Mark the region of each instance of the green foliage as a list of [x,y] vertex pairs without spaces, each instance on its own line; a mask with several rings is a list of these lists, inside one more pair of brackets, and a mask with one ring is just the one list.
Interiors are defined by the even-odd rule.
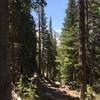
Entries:
[[[30,79],[33,77],[34,72],[38,71],[37,70],[36,56],[37,56],[36,48],[37,44],[36,33],[36,26],[35,21],[33,17],[30,13],[31,7],[31,0],[22,0],[24,1],[18,0],[11,0],[9,1],[10,19],[10,23],[9,27],[10,31],[10,41],[12,45],[11,44],[12,58],[12,62],[11,60],[13,82],[15,85],[15,87],[17,83],[17,91],[20,96],[25,100],[29,100],[33,99],[35,90],[35,85],[33,84],[33,80]],[[17,77],[19,77],[18,79],[17,81]]]
[[[88,10],[89,14],[88,12],[89,17],[88,15],[88,21],[89,19],[90,23],[88,23],[88,32],[89,30],[88,35],[88,40],[87,47],[88,45],[87,50],[87,84],[91,84],[94,88],[97,84],[98,85],[100,77],[100,64],[99,62],[100,58],[99,54],[100,56],[100,48],[99,43],[100,45],[99,41],[100,41],[99,39],[100,35],[99,33],[100,29],[99,30],[100,22],[98,16],[100,16],[99,6],[98,3],[100,2],[96,1],[92,2],[93,1],[89,1]],[[95,18],[94,16],[95,14]],[[92,75],[92,79],[91,77]]]
[[[59,73],[59,79],[62,83],[66,83],[72,86],[73,87],[79,87],[79,78],[80,78],[79,74],[80,69],[79,60],[79,46],[80,48],[79,41],[79,25],[78,27],[79,22],[79,18],[77,6],[76,6],[77,4],[78,3],[73,0],[69,0],[68,7],[66,10],[65,15],[66,13],[63,26],[60,38],[61,43],[57,50],[57,61]],[[91,85],[92,87],[96,87],[96,85],[98,86],[100,78],[100,58],[100,42],[99,44],[100,38],[100,33],[99,35],[100,29],[99,30],[100,23],[98,15],[99,16],[100,16],[99,5],[98,7],[99,2],[97,1],[91,2],[93,1],[90,1],[86,4],[88,4],[88,11],[86,17],[88,14],[88,18],[86,21],[87,26],[86,27],[87,36],[86,43],[86,52],[87,56],[86,60],[87,65],[86,70],[86,83]]]
[[49,76],[48,74],[49,77],[47,77],[53,80],[57,79],[56,78],[57,71],[56,66],[57,66],[56,61],[56,53],[57,55],[56,48],[56,37],[55,37],[53,32],[52,29],[53,31],[52,26],[52,19],[50,19],[49,26],[49,32],[47,33],[46,44],[47,54],[46,52],[47,56],[47,68],[48,72]]
[[87,95],[86,100],[92,100],[93,99],[95,94],[91,86],[89,85],[87,85],[87,88],[86,97]]
[[[36,41],[37,43],[36,34],[36,25],[34,19],[30,13],[31,5],[31,0],[24,0],[24,2],[23,2],[19,0],[12,0],[14,1],[9,1],[10,18],[10,41],[12,45],[12,63],[15,68],[16,65],[17,72],[18,70],[20,74],[21,73],[29,75],[29,74],[32,75],[34,71],[36,71],[37,66],[36,61],[36,55],[37,57],[36,48],[36,44],[37,46]],[[14,44],[19,44],[16,46],[14,46]]]
[[20,79],[19,77],[17,84],[16,82],[17,86],[16,88],[18,89],[16,89],[17,93],[21,96],[22,100],[33,100],[35,96],[36,85],[34,84],[34,80],[31,79],[26,76],[23,77],[23,75],[20,75]]
[[[56,47],[56,38],[53,33],[52,30],[52,19],[50,19],[49,27],[49,31],[48,32],[46,23],[47,24],[44,7],[46,6],[46,1],[44,0],[33,0],[34,5],[37,12],[39,15],[39,7],[41,6],[42,8],[41,15],[39,20],[41,21],[41,29],[39,26],[41,33],[41,55],[39,55],[43,58],[41,59],[42,63],[40,67],[42,72],[42,74],[46,73],[46,77],[53,80],[58,79],[61,83],[70,85],[74,89],[76,89],[76,87],[78,91],[80,86],[79,81],[79,74],[80,69],[79,60],[79,47],[80,49],[79,40],[79,27],[78,25],[79,23],[77,3],[76,0],[69,0],[68,6],[65,13],[65,17],[63,26],[60,38],[60,46]],[[17,90],[19,94],[23,99],[28,100],[32,99],[34,98],[35,88],[36,88],[33,82],[31,79],[33,75],[37,70],[37,64],[36,60],[38,48],[37,50],[37,43],[38,41],[36,37],[36,31],[37,33],[35,21],[31,14],[30,15],[31,10],[32,2],[31,0],[10,0],[9,2],[10,18],[9,16],[10,21],[9,25],[10,33],[10,37],[12,56],[12,60],[11,64],[13,72],[13,77],[15,80],[16,74],[21,74],[17,77],[21,77],[17,80]],[[86,49],[87,59],[86,57],[87,62],[86,73],[86,83],[91,85],[87,85],[87,98],[91,98],[94,90],[98,92],[99,94],[100,90],[99,88],[100,86],[100,20],[98,16],[100,16],[100,8],[97,3],[93,2],[89,0],[88,9],[88,18],[85,23],[89,25],[86,26],[88,33],[87,31]],[[16,83],[14,79],[13,81]],[[56,50],[57,47],[57,52]]]
[[78,58],[79,60],[78,55],[79,45],[78,36],[77,31],[78,33],[78,28],[76,18],[77,20],[77,14],[75,13],[77,9],[75,8],[75,4],[76,5],[74,0],[70,0],[68,4],[68,7],[66,11],[66,15],[65,17],[64,24],[61,35],[60,39],[61,43],[59,48],[58,46],[58,52],[57,61],[59,65],[60,70],[61,80],[64,83],[66,83],[73,86],[78,82],[78,73],[79,71]]
[[23,74],[32,75],[34,72],[35,71],[37,70],[36,59],[37,54],[36,49],[36,41],[37,43],[36,36],[36,28],[35,30],[36,27],[34,19],[33,20],[32,16],[28,15],[30,16],[27,17],[31,19],[27,19],[28,23],[25,23],[24,26],[25,29],[23,30],[25,31],[24,34],[24,39],[23,43],[22,47],[23,45],[22,50],[22,63],[23,61],[22,66],[22,72]]

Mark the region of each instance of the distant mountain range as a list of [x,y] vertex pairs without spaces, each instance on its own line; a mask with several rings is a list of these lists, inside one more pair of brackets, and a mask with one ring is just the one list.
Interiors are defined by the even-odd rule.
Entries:
[[61,45],[60,44],[60,37],[61,33],[57,32],[54,30],[53,31],[54,37],[55,37],[57,42],[57,46]]

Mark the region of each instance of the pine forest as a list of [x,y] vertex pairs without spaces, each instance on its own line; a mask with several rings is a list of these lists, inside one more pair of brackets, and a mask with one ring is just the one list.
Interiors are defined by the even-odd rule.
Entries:
[[[100,100],[100,1],[98,0],[53,0],[0,0],[0,59],[0,100]],[[62,25],[59,32],[54,28],[57,27],[57,21]],[[60,10],[63,6],[65,14],[63,15]],[[63,22],[60,22],[60,14],[63,18]],[[48,9],[50,2],[51,4],[50,12]],[[56,13],[58,14],[55,20],[54,18]],[[61,7],[62,2],[65,4]],[[48,14],[49,13],[52,15],[48,16]],[[56,12],[52,12],[56,10]]]

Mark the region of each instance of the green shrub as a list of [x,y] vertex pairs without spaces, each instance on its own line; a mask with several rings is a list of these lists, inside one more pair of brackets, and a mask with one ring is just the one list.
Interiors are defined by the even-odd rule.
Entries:
[[22,99],[23,100],[33,100],[35,95],[36,86],[33,81],[35,80],[33,80],[30,78],[29,78],[26,76],[23,77],[23,75],[21,75],[17,83],[17,89],[16,89],[18,94],[18,96],[19,94]]
[[93,100],[95,92],[94,94],[94,92],[91,86],[88,84],[87,86],[86,99],[87,100]]

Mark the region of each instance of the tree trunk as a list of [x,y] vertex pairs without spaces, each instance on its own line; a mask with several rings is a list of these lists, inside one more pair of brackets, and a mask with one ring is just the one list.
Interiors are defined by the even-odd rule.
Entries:
[[41,19],[40,21],[41,15],[40,13],[41,7],[39,4],[39,11],[38,16],[39,24],[38,28],[39,36],[39,62],[38,73],[41,77],[41,64],[42,66],[41,61],[41,28],[40,30],[41,24],[40,25],[41,21]]
[[10,75],[9,60],[9,54],[8,56],[9,52],[8,54],[9,50],[8,48],[9,46],[8,47],[9,41],[9,35],[8,37],[9,33],[9,26],[8,28],[9,24],[8,19],[9,18],[8,7],[8,0],[0,0],[1,4],[0,2],[0,100],[11,100],[11,80]]
[[81,76],[80,78],[81,84],[81,95],[80,100],[85,100],[86,94],[85,96],[86,88],[86,46],[85,48],[86,43],[86,39],[85,26],[85,4],[84,0],[79,0],[79,4],[80,14],[80,26],[79,24],[80,30],[80,37],[79,35],[80,41],[80,64],[81,68],[80,72]]

